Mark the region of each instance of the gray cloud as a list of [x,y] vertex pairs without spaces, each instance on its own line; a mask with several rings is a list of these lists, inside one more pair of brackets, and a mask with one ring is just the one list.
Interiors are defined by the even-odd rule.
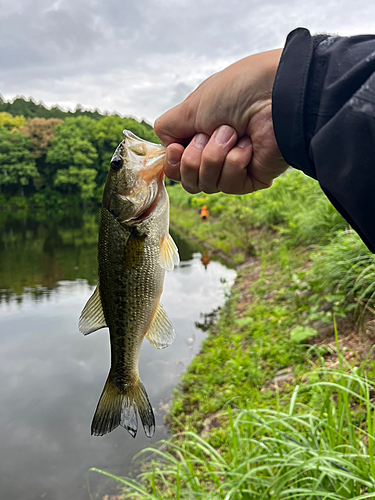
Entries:
[[78,102],[86,107],[118,112],[153,121],[159,114],[180,101],[198,85],[200,81],[238,59],[252,53],[282,46],[288,32],[298,26],[305,26],[313,32],[335,32],[346,34],[369,32],[375,12],[375,5],[364,0],[360,0],[354,5],[348,0],[316,0],[313,5],[307,0],[226,1],[222,0],[197,2],[193,0],[145,0],[141,2],[113,0],[102,1],[96,0],[21,0],[16,3],[10,0],[2,0],[0,14],[0,93],[10,99],[17,94],[31,96],[49,105],[58,104],[73,109]]

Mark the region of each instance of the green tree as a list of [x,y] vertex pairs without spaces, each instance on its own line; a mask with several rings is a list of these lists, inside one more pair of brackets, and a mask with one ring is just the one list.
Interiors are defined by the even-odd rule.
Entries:
[[31,150],[32,146],[30,140],[21,132],[10,132],[4,128],[0,128],[0,183],[1,189],[4,194],[12,194],[17,190],[22,197],[24,194],[24,187],[30,185],[31,181],[39,176]]
[[14,116],[18,115],[22,115],[26,118],[33,118],[37,117],[44,118],[57,118],[64,119],[68,117],[80,116],[83,115],[98,120],[103,116],[97,109],[93,111],[85,110],[78,104],[78,111],[65,111],[58,106],[54,106],[50,108],[46,108],[42,102],[36,103],[32,97],[27,100],[23,97],[17,97],[12,101],[5,101],[0,95],[0,112],[7,112]]
[[83,200],[87,200],[93,197],[96,185],[95,179],[97,174],[97,161],[98,155],[90,140],[92,135],[93,120],[85,116],[76,118],[67,118],[64,124],[56,126],[56,137],[51,140],[51,149],[47,152],[46,162],[54,167],[53,178],[53,183],[60,191],[70,194],[79,194]]
[[24,116],[13,116],[10,114],[6,112],[0,112],[0,128],[4,128],[10,131],[14,129],[18,129],[23,126],[25,125],[25,120]]

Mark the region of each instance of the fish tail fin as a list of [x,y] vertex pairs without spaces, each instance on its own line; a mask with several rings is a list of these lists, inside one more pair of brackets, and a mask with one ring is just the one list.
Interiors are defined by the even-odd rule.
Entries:
[[138,376],[133,384],[121,389],[114,384],[110,373],[108,377],[94,415],[91,428],[91,434],[97,436],[101,436],[110,432],[120,425],[127,429],[134,439],[138,429],[138,421],[137,414],[139,414],[147,437],[152,437],[155,431],[155,420],[154,415],[146,390]]

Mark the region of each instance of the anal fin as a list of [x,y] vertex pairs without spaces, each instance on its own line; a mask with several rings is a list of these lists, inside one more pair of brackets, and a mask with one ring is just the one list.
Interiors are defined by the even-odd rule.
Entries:
[[106,322],[102,305],[99,288],[99,284],[92,295],[89,299],[84,307],[80,316],[78,325],[79,331],[85,335],[89,334],[99,329],[106,327]]
[[175,338],[175,331],[161,303],[159,303],[156,313],[149,329],[147,333],[146,332],[146,337],[153,347],[158,349],[162,349],[168,347],[172,343]]

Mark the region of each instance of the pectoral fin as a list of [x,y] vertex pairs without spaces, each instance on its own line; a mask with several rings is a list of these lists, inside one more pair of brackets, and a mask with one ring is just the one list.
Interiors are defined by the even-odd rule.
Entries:
[[153,321],[147,333],[146,332],[146,337],[153,347],[158,349],[162,349],[168,347],[173,341],[175,337],[175,332],[173,327],[161,303],[159,303],[158,308]]
[[169,271],[173,270],[174,266],[179,266],[180,260],[177,246],[170,235],[166,236],[168,237],[163,237],[161,242],[160,263],[161,267]]
[[89,334],[99,329],[106,327],[106,321],[105,319],[98,285],[92,295],[87,302],[80,316],[78,325],[79,331],[85,335]]

